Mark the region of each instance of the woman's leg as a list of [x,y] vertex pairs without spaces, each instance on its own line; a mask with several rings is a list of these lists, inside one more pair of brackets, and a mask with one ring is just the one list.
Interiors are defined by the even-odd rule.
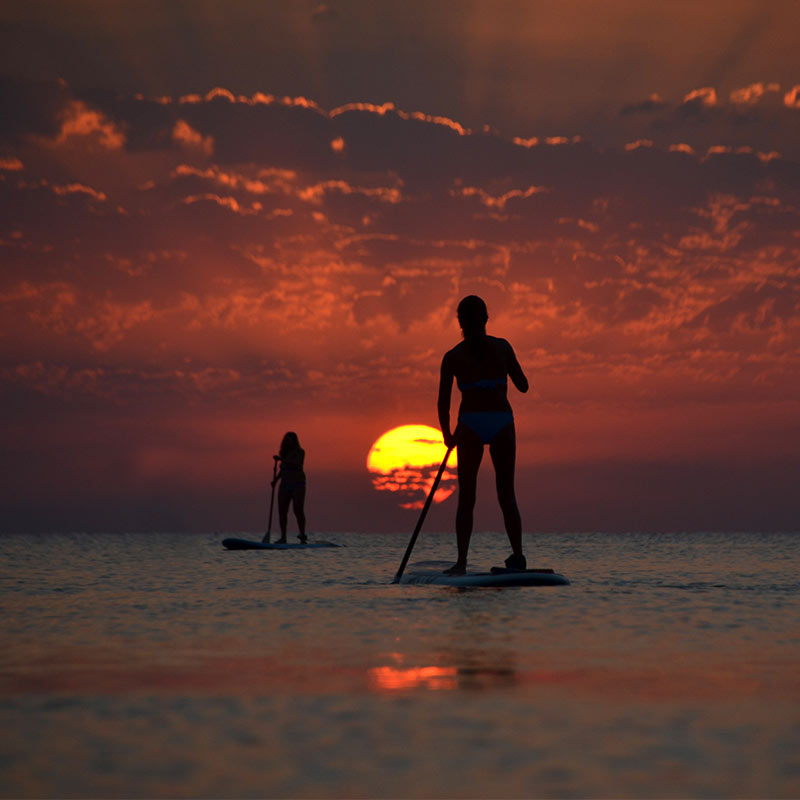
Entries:
[[458,481],[459,487],[458,504],[456,516],[456,525],[458,556],[457,566],[466,568],[468,551],[473,527],[473,514],[476,497],[477,476],[483,453],[483,444],[478,436],[470,429],[465,426],[461,426],[458,431],[457,453],[458,461]]
[[286,542],[287,525],[288,511],[292,495],[292,491],[284,488],[283,482],[281,482],[278,495],[278,512],[281,535],[278,542]]
[[515,556],[522,556],[521,529],[521,519],[515,496],[514,483],[516,443],[515,438],[515,430],[513,422],[499,432],[490,444],[490,454],[495,468],[497,493],[499,502],[503,515],[505,526],[513,552]]
[[297,520],[299,532],[299,537],[302,541],[306,539],[305,528],[306,521],[304,511],[304,503],[306,487],[304,484],[296,487],[293,493],[293,509]]

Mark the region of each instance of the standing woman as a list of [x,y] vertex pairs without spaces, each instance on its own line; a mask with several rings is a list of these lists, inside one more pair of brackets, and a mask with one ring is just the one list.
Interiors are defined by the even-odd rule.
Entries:
[[[469,295],[458,304],[457,314],[464,340],[446,353],[442,361],[438,401],[438,415],[445,443],[448,447],[457,446],[459,495],[456,522],[458,560],[445,574],[461,575],[465,573],[472,529],[478,470],[482,459],[484,445],[488,444],[496,475],[497,494],[512,552],[505,562],[508,568],[525,569],[526,563],[521,541],[521,520],[515,497],[514,480],[516,440],[513,413],[507,398],[508,377],[520,392],[527,393],[529,385],[509,341],[485,334],[488,314],[484,301],[479,296]],[[463,393],[455,433],[450,431],[450,407],[453,378]]]
[[303,469],[305,452],[301,447],[296,433],[290,431],[284,435],[277,458],[280,462],[280,470],[273,483],[280,481],[278,496],[278,507],[281,536],[275,543],[286,543],[288,510],[291,502],[297,520],[299,532],[299,538],[301,542],[306,543],[304,503],[306,488],[306,477]]

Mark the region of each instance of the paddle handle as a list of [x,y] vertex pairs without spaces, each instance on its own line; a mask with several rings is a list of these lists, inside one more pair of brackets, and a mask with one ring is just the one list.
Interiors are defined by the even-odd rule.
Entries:
[[401,577],[404,571],[424,521],[447,464],[448,458],[453,448],[451,445],[447,450],[427,498],[418,521],[399,568],[392,582],[394,584],[399,583]]

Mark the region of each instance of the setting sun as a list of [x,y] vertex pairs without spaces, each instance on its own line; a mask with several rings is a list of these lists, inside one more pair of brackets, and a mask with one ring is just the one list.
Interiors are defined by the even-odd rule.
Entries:
[[[440,430],[430,426],[416,424],[399,426],[386,432],[375,441],[367,455],[367,468],[372,475],[374,488],[379,491],[397,492],[403,508],[421,508],[433,482],[446,450]],[[434,497],[434,502],[441,502],[452,494],[455,488],[456,474],[448,468],[443,474],[441,483]],[[452,452],[448,467],[457,466],[456,451]]]

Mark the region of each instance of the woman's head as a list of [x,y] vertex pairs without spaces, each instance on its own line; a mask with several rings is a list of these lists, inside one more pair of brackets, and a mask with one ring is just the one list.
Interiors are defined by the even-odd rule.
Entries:
[[300,445],[298,437],[296,433],[292,431],[285,434],[282,440],[280,448],[280,456],[290,452],[291,452],[300,448]]
[[470,295],[463,298],[460,302],[457,309],[457,316],[465,339],[471,339],[485,334],[485,329],[488,318],[488,313],[486,305],[482,298],[475,295]]

